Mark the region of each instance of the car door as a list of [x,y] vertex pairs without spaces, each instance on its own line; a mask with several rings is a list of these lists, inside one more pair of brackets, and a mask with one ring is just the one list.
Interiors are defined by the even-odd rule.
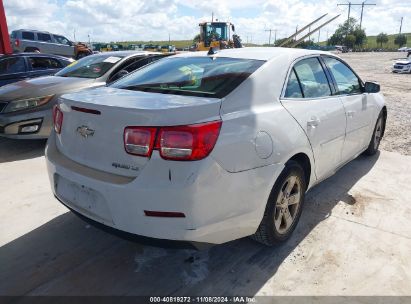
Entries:
[[37,32],[37,38],[38,44],[40,48],[40,52],[45,53],[55,54],[55,51],[53,46],[52,39],[50,34],[46,33]]
[[62,36],[57,35],[53,35],[56,45],[58,49],[58,54],[64,56],[73,57],[74,55],[74,47],[72,43],[66,38]]
[[20,56],[15,56],[17,57],[12,57],[0,59],[0,86],[19,81],[27,78],[27,66],[24,57]]
[[300,60],[294,64],[289,73],[288,80],[281,101],[283,105],[299,124],[306,134],[309,140],[314,154],[316,175],[320,179],[325,178],[334,172],[341,162],[341,154],[344,142],[346,123],[344,107],[339,96],[333,96],[334,90],[319,58],[320,57],[309,57]]
[[374,107],[373,103],[368,100],[368,94],[364,93],[362,82],[347,64],[336,58],[328,56],[323,56],[322,58],[328,68],[335,83],[337,93],[340,97],[345,109],[346,119],[347,123],[345,140],[342,155],[342,160],[345,161],[349,160],[368,146],[370,139],[370,133],[373,126],[372,121]]

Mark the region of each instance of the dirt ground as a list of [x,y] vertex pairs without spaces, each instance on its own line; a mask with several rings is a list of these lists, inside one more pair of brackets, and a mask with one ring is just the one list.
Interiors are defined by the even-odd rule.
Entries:
[[[389,116],[386,136],[382,144],[383,151],[372,157],[361,156],[345,166],[334,175],[308,192],[300,221],[292,237],[284,244],[271,248],[266,247],[247,238],[237,240],[202,251],[158,248],[122,239],[89,225],[56,201],[51,192],[44,157],[45,141],[19,141],[0,138],[0,295],[115,295],[180,296],[190,295],[229,296],[244,295],[248,296],[303,295],[411,296],[411,194],[410,101],[411,75],[392,75],[389,70],[393,60],[400,55],[393,53],[343,54],[363,78],[380,82],[387,101]],[[402,301],[390,297],[397,303],[407,303],[407,298]],[[367,303],[363,298],[357,302]],[[268,297],[266,303],[273,303]]]
[[397,152],[406,155],[411,155],[411,74],[393,74],[391,71],[392,64],[398,59],[406,58],[406,53],[386,52],[388,53],[351,53],[341,54],[339,55],[351,65],[364,81],[368,80],[378,82],[385,97],[388,110],[388,116],[385,136],[381,143],[382,150]]

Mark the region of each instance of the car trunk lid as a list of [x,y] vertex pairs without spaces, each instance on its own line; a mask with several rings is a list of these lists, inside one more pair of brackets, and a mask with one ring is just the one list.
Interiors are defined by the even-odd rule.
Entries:
[[72,160],[89,167],[102,171],[125,176],[136,177],[150,158],[127,154],[125,150],[123,135],[126,126],[145,126],[154,127],[184,125],[216,120],[220,119],[220,113],[221,100],[214,98],[196,97],[134,91],[110,88],[100,88],[66,95],[60,99],[60,108],[64,116],[61,134],[57,136],[57,144],[59,151]]

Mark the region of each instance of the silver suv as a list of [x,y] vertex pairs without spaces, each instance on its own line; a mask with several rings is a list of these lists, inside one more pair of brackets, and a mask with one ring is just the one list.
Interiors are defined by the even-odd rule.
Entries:
[[69,57],[73,57],[77,59],[92,54],[91,50],[84,44],[77,44],[71,41],[64,36],[42,31],[20,29],[12,32],[10,37],[12,48],[14,53],[27,52],[38,52],[59,55]]

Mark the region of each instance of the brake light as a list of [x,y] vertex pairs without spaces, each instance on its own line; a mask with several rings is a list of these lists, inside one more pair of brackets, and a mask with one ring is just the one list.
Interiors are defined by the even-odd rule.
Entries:
[[213,149],[218,137],[221,126],[221,121],[216,121],[214,122],[192,125],[161,128],[158,135],[155,148],[159,150],[162,158],[170,160],[199,160],[208,156]]
[[124,131],[124,145],[127,153],[141,156],[150,157],[154,149],[159,150],[160,156],[164,159],[186,161],[200,160],[208,156],[213,149],[218,138],[222,122],[220,121],[215,121],[211,122],[184,126],[162,127],[157,128],[153,127],[126,127]]
[[126,152],[130,154],[147,157],[151,156],[152,150],[154,145],[156,132],[156,128],[142,127],[126,127],[124,133],[124,144]]
[[20,43],[19,39],[16,39],[14,42],[15,46],[18,47],[19,47]]
[[61,132],[62,125],[63,121],[63,113],[58,106],[59,105],[55,105],[53,108],[53,119],[54,129],[57,134],[60,134]]

